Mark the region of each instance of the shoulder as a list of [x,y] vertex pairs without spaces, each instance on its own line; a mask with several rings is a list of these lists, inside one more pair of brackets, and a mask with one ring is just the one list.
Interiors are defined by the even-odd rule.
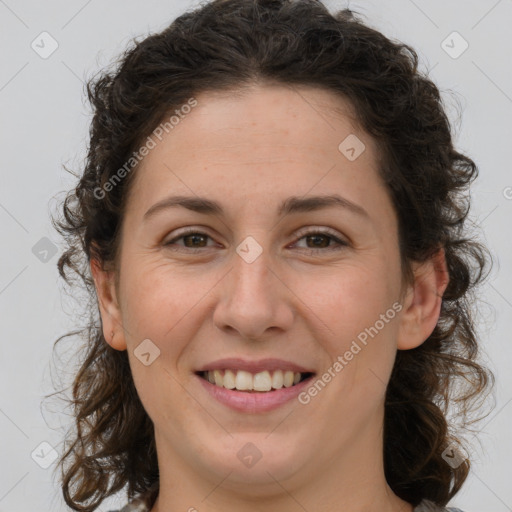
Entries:
[[413,512],[464,512],[457,508],[450,507],[444,508],[446,507],[440,507],[432,502],[427,500],[423,500],[414,510]]
[[[446,508],[437,506],[432,502],[425,500],[423,500],[414,510],[413,512],[464,512],[457,508],[450,507]],[[130,502],[120,510],[113,510],[107,512],[149,512],[149,509],[146,504],[142,501],[137,499]]]
[[151,509],[155,501],[158,494],[159,488],[159,483],[157,480],[152,486],[142,493],[137,495],[129,501],[124,507],[119,510],[112,510],[107,512],[149,512]]
[[119,510],[113,510],[107,512],[149,512],[149,508],[148,507],[143,501],[136,499],[132,501],[131,501],[121,509]]

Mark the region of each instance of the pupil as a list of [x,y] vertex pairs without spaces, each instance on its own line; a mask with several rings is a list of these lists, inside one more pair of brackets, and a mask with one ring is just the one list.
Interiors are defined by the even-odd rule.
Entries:
[[[328,241],[326,236],[324,235],[311,235],[307,238],[312,239],[316,240],[315,241],[314,244],[315,246],[319,246],[319,244],[316,243],[318,240],[323,238],[325,240],[323,241]],[[325,247],[326,245],[327,244],[322,245],[320,244],[320,246]]]
[[[195,239],[195,240],[203,238],[204,240],[204,236],[199,234],[190,234],[192,235],[188,235],[184,238],[185,242],[185,245],[189,247],[194,246],[196,245],[193,243],[191,244],[187,243],[187,240],[191,239]],[[203,247],[204,245],[204,244],[200,246]]]

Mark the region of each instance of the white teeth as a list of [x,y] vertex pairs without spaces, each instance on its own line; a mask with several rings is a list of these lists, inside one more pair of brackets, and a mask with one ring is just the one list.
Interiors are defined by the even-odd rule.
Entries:
[[257,391],[270,391],[272,387],[272,383],[270,374],[267,370],[254,375],[253,380],[253,389]]
[[281,389],[283,386],[283,382],[284,378],[283,373],[282,371],[275,371],[272,376],[272,387],[275,389]]
[[223,378],[222,373],[218,370],[214,370],[214,376],[215,384],[218,386],[222,387],[223,385]]
[[272,372],[266,370],[253,375],[249,372],[242,370],[231,370],[216,370],[204,372],[204,376],[211,384],[228,389],[236,389],[242,391],[252,391],[267,392],[273,389],[280,389],[283,387],[290,387],[300,382],[302,374],[298,372],[277,370]]
[[251,373],[241,370],[237,372],[235,382],[235,386],[237,390],[249,390],[253,389],[253,378]]
[[293,385],[294,377],[294,373],[291,371],[286,371],[284,374],[284,387],[290,387]]
[[231,370],[227,370],[224,372],[224,376],[222,380],[222,386],[228,389],[234,389],[235,387],[235,375]]

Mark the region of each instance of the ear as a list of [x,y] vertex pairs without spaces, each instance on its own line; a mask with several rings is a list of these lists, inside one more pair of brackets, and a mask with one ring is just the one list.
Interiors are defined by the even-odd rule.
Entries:
[[97,259],[91,258],[90,267],[95,284],[102,322],[103,334],[106,341],[113,348],[121,351],[127,349],[124,333],[121,314],[117,298],[114,272],[105,270]]
[[397,348],[402,351],[418,347],[431,335],[439,319],[443,295],[449,281],[449,276],[447,268],[444,249],[440,248],[427,262],[413,265],[414,283],[409,285],[404,302],[403,312],[400,319]]

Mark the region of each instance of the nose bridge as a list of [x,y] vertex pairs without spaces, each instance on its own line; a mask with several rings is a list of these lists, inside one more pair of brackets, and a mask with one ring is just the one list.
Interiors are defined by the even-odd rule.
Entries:
[[264,309],[270,308],[273,295],[270,290],[274,287],[271,281],[276,279],[270,270],[273,259],[267,245],[263,245],[262,236],[258,237],[262,243],[261,244],[252,236],[248,236],[236,247],[236,256],[234,256],[234,265],[232,273],[231,300],[235,302],[240,309],[252,309],[256,304],[261,313]]
[[270,327],[286,329],[291,318],[291,314],[285,297],[286,293],[286,288],[276,276],[276,271],[272,269],[275,263],[269,251],[253,237],[248,236],[236,247],[236,253],[233,258],[233,266],[227,277],[220,301],[214,313],[214,321],[219,328],[224,329],[230,327],[238,331],[241,336],[254,339],[260,337]]

